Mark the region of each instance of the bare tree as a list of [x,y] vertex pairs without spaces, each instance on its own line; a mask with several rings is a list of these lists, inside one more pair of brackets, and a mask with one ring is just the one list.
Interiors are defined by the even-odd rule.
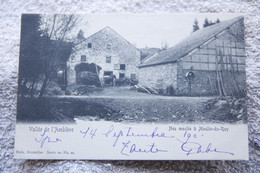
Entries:
[[[71,51],[74,45],[75,40],[76,36],[74,36],[75,32],[77,24],[79,21],[79,16],[73,15],[42,15],[41,17],[40,30],[42,31],[41,48],[40,56],[43,62],[43,72],[42,76],[43,82],[40,91],[39,97],[42,97],[45,91],[48,80],[49,82],[50,76],[56,71],[59,66],[61,62],[67,62],[63,59],[62,55],[64,55],[64,51]],[[66,52],[69,54],[72,52]]]

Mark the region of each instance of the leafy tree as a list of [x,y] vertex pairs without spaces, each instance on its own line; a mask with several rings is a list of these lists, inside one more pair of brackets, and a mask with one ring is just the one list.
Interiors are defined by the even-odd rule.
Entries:
[[193,26],[193,32],[197,31],[198,30],[199,30],[198,22],[196,18],[195,19]]

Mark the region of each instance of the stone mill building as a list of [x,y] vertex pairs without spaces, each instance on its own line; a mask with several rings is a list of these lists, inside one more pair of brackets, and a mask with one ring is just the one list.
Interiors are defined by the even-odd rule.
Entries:
[[101,81],[107,76],[115,76],[117,79],[125,77],[134,79],[138,79],[138,67],[137,67],[140,62],[140,51],[134,46],[127,41],[121,36],[116,32],[109,27],[105,27],[105,28],[99,31],[85,39],[84,38],[77,48],[78,50],[73,53],[70,57],[67,63],[67,75],[68,85],[76,83],[77,74],[75,70],[76,65],[83,63],[94,64],[98,66],[99,70],[98,74]]

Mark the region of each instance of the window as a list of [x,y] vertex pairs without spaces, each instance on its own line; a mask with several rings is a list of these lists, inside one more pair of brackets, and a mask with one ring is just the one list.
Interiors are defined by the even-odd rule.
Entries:
[[82,55],[81,58],[81,62],[86,62],[86,55]]
[[107,47],[105,47],[109,50],[111,50],[111,44],[107,44]]
[[120,64],[120,70],[125,70],[125,64]]
[[125,74],[123,73],[119,73],[119,78],[124,78],[125,76]]
[[106,63],[111,63],[111,56],[107,56],[106,59]]
[[92,43],[88,43],[88,48],[92,48]]

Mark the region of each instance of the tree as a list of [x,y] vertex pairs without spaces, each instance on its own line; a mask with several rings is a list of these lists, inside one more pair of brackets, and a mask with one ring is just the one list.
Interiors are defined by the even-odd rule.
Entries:
[[42,97],[45,91],[47,83],[50,79],[51,75],[55,73],[57,69],[61,64],[61,59],[63,56],[65,50],[71,50],[66,54],[71,54],[71,51],[74,45],[75,40],[76,36],[72,35],[76,32],[75,31],[79,18],[75,15],[42,15],[41,17],[40,28],[42,35],[40,52],[42,61],[43,72],[42,77],[43,79],[40,91],[39,97]]
[[168,49],[169,46],[167,42],[166,41],[162,41],[161,44],[162,44],[162,48],[160,49],[164,50]]
[[78,33],[77,38],[78,40],[82,40],[85,39],[84,34],[84,33],[81,29]]
[[40,15],[30,14],[24,14],[22,15],[21,34],[21,44],[20,48],[19,69],[19,75],[18,84],[19,88],[18,91],[18,95],[23,97],[25,94],[29,94],[32,96],[34,93],[35,89],[35,85],[39,77],[42,72],[40,54],[40,46],[41,34],[43,34],[39,31],[40,19]]
[[196,18],[195,19],[193,26],[193,32],[197,31],[198,30],[199,30],[198,22]]
[[216,22],[212,22],[210,19],[210,21],[206,18],[205,18],[203,26],[204,28],[215,24],[218,22],[219,23],[220,22],[218,18]]
[[209,26],[209,22],[207,18],[205,18],[203,26],[204,28]]
[[210,20],[208,27],[209,26],[216,24],[215,23]]

